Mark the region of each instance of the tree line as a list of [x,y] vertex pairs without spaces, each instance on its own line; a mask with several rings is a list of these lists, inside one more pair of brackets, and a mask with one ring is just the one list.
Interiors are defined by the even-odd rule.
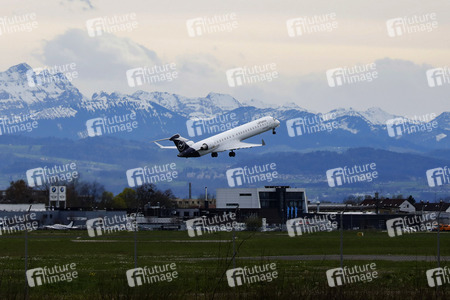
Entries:
[[20,179],[16,181],[11,181],[9,187],[1,194],[0,203],[23,204],[45,203],[47,206],[49,202],[49,189],[51,185],[62,185],[66,186],[66,207],[71,208],[95,209],[120,210],[143,210],[145,205],[152,206],[159,206],[163,208],[170,209],[175,207],[175,197],[173,193],[170,189],[164,190],[160,190],[153,184],[144,184],[135,188],[124,188],[123,191],[116,195],[111,192],[106,190],[104,186],[96,181],[90,182],[86,182],[76,179],[70,182],[63,182],[51,184],[46,184],[36,187],[30,187],[25,180]]

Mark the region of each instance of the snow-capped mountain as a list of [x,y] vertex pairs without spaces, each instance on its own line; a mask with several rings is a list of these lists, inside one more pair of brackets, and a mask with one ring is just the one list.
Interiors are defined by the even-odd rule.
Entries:
[[[269,114],[283,122],[278,130],[281,138],[278,143],[288,149],[314,149],[364,146],[402,149],[406,151],[422,151],[450,146],[450,113],[444,113],[433,120],[438,124],[430,130],[424,127],[395,136],[389,136],[385,121],[398,117],[375,107],[364,111],[340,108],[333,110],[326,114],[317,114],[306,110],[293,103],[289,103],[276,107],[254,99],[242,103],[230,95],[210,93],[204,97],[191,98],[164,92],[154,92],[138,91],[130,95],[117,92],[109,93],[101,91],[87,98],[61,73],[52,74],[43,72],[36,72],[28,64],[20,64],[0,73],[0,115],[5,116],[29,114],[39,120],[39,129],[29,133],[41,137],[61,137],[73,139],[80,139],[80,132],[86,131],[88,120],[99,117],[122,116],[132,113],[136,114],[138,125],[133,131],[119,132],[114,137],[138,140],[147,140],[165,137],[177,133],[196,140],[202,136],[190,136],[186,121],[190,118],[209,118],[234,113],[238,125]],[[333,123],[331,129],[317,121],[324,115],[328,117],[325,123]],[[300,118],[304,120],[300,128],[289,120]]]
[[364,111],[357,111],[352,108],[346,109],[341,108],[330,111],[329,114],[333,114],[337,117],[350,116],[359,117],[365,119],[369,123],[373,125],[385,125],[387,120],[396,118],[397,116],[388,113],[379,108],[374,107]]
[[152,92],[138,91],[131,95],[134,98],[147,103],[155,103],[167,109],[186,117],[206,117],[212,115],[230,111],[240,107],[243,105],[237,100],[229,95],[214,93],[209,93],[206,97],[190,98],[184,97],[179,95],[162,92]]
[[271,105],[270,105],[260,100],[255,99],[251,99],[247,101],[243,101],[242,104],[244,106],[248,106],[263,109],[271,108],[275,106]]
[[5,71],[0,73],[0,110],[3,115],[22,114],[36,115],[47,118],[64,117],[74,116],[76,112],[74,108],[82,102],[84,97],[77,88],[73,86],[69,80],[62,73],[52,74],[47,71],[37,73],[28,65],[24,63],[12,67]]

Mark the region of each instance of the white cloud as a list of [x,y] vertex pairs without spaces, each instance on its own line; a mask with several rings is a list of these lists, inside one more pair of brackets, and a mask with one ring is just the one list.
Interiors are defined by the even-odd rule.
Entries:
[[[179,78],[170,83],[137,87],[149,91],[166,91],[192,97],[205,95],[210,92],[228,93],[240,100],[258,99],[276,105],[286,102],[293,102],[308,109],[325,112],[340,107],[363,109],[376,106],[394,114],[420,114],[424,112],[440,112],[448,109],[447,95],[450,87],[446,86],[432,89],[427,86],[425,71],[432,66],[437,67],[448,65],[448,51],[449,39],[445,38],[449,30],[448,4],[441,0],[429,5],[424,3],[414,6],[405,1],[394,3],[386,1],[364,5],[356,1],[347,1],[339,5],[320,0],[311,5],[301,4],[296,1],[287,1],[281,6],[277,3],[264,0],[256,7],[252,4],[240,1],[215,5],[205,1],[197,1],[187,4],[182,1],[175,1],[171,7],[157,3],[150,8],[145,1],[135,1],[127,5],[100,0],[85,3],[80,0],[69,1],[71,5],[95,6],[96,8],[74,14],[62,10],[61,6],[45,11],[36,10],[42,17],[42,27],[31,37],[35,46],[37,34],[47,40],[42,48],[40,62],[47,65],[75,62],[80,76],[74,83],[87,96],[100,90],[133,93],[137,89],[128,87],[125,74],[127,69],[176,62]],[[188,18],[234,11],[238,13],[239,27],[235,32],[227,34],[212,34],[193,39],[187,36],[185,22]],[[307,15],[322,14],[335,11],[339,19],[339,30],[332,34],[319,34],[294,38],[287,37],[285,21],[289,18]],[[433,32],[416,34],[394,39],[387,36],[385,23],[388,18],[437,11],[439,19],[439,28]],[[118,14],[126,10],[136,12],[140,24],[137,30],[116,35],[106,34],[92,38],[88,36],[85,27],[86,20],[95,17]],[[331,88],[327,84],[325,73],[326,69],[376,62],[379,76],[374,82]],[[276,63],[280,77],[270,83],[261,83],[235,88],[228,87],[225,73],[228,68]],[[4,69],[17,62],[25,61],[36,67],[35,61],[26,57],[25,46],[14,40],[1,63]],[[15,39],[25,39],[25,35],[14,35]],[[27,51],[36,53],[35,48]]]
[[[155,85],[142,85],[137,88],[149,91],[166,91],[191,97],[202,96],[210,92],[228,93],[241,100],[257,99],[277,105],[287,102],[294,102],[307,109],[324,112],[340,107],[351,107],[362,110],[376,106],[389,112],[402,115],[406,114],[410,115],[434,112],[438,113],[446,109],[448,91],[450,86],[444,86],[432,89],[427,86],[425,71],[433,66],[427,65],[418,65],[411,61],[387,58],[376,60],[378,77],[371,82],[363,82],[331,88],[327,83],[325,70],[304,75],[291,75],[278,70],[280,77],[270,82],[264,82],[232,88],[227,85],[225,73],[227,68],[217,57],[208,53],[186,54],[178,56],[175,61],[163,61],[157,53],[127,38],[106,34],[95,38],[89,37],[84,30],[72,29],[45,44],[42,56],[45,64],[50,65],[76,62],[80,78],[73,83],[88,95],[101,90],[131,93],[137,89],[128,87],[125,74],[126,70],[137,67],[158,65],[175,62],[177,66],[178,78],[171,82]],[[369,61],[358,63],[358,65],[372,63]],[[346,65],[333,65],[332,68],[341,67]]]

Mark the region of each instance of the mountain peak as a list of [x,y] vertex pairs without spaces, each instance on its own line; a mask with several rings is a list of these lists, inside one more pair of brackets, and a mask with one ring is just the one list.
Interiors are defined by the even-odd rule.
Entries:
[[205,98],[211,101],[211,104],[222,109],[226,111],[230,111],[237,108],[242,107],[242,104],[236,99],[230,95],[210,92]]
[[207,96],[206,97],[206,98],[210,98],[224,96],[231,97],[233,97],[227,94],[217,93],[213,92],[209,92]]
[[21,64],[18,64],[9,68],[7,71],[9,73],[18,73],[25,74],[27,71],[32,69],[28,64],[24,63],[19,63]]
[[357,116],[365,118],[366,120],[375,125],[384,125],[387,120],[395,118],[396,116],[388,113],[381,109],[376,107],[372,107],[364,111],[357,111],[351,107],[347,109],[343,108],[339,108],[331,111],[328,113],[335,113],[337,117],[346,116]]
[[246,101],[242,103],[244,106],[251,106],[257,108],[264,109],[271,108],[272,106],[260,100],[255,99],[251,99],[248,101]]
[[306,111],[308,111],[307,110],[297,105],[296,103],[292,102],[288,102],[279,107],[279,109],[288,110],[289,110]]
[[387,120],[395,118],[396,116],[392,114],[390,114],[386,112],[380,108],[376,107],[372,107],[361,113],[365,118],[374,124],[380,125],[384,125],[385,124]]

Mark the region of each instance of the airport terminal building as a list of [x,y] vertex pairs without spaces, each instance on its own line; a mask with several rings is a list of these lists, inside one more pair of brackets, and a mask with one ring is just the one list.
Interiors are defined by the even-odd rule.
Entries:
[[304,213],[308,213],[308,207],[304,188],[292,188],[288,186],[267,186],[263,188],[220,188],[216,190],[216,204],[217,210],[233,210],[238,203],[241,214],[255,214],[262,218],[266,218],[268,224],[282,224],[288,219],[294,218]]

